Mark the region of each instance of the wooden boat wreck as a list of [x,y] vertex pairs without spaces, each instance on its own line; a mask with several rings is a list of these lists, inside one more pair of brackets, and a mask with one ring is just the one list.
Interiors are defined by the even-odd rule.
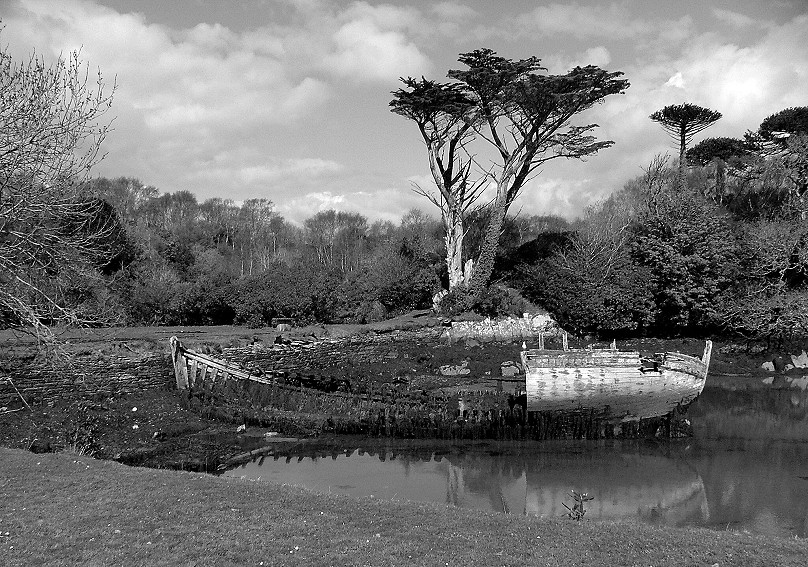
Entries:
[[271,371],[247,370],[238,364],[185,348],[175,336],[170,341],[177,388],[186,392],[188,403],[205,411],[235,403],[242,420],[260,425],[262,418],[248,416],[257,409],[282,410],[312,420],[321,419],[325,431],[376,436],[455,439],[575,439],[634,438],[652,436],[676,437],[688,434],[689,422],[684,418],[687,406],[701,393],[705,381],[712,345],[708,340],[702,359],[673,352],[644,359],[639,353],[605,349],[524,350],[521,354],[525,377],[481,380],[516,383],[510,393],[499,387],[422,390],[389,384],[356,384],[348,391],[328,391],[308,383],[289,381]]
[[674,352],[656,354],[652,357],[643,357],[639,351],[618,351],[613,343],[611,348],[567,349],[559,350],[531,349],[522,351],[521,356],[524,369],[528,412],[579,412],[597,415],[613,422],[626,422],[668,415],[678,408],[685,408],[701,394],[708,371],[713,343],[708,340],[701,358]]

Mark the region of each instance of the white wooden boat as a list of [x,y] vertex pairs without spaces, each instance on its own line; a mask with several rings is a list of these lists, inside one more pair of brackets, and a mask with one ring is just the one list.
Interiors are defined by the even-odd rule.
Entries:
[[712,350],[712,342],[707,340],[702,358],[672,352],[657,354],[650,358],[642,357],[639,351],[619,351],[615,347],[603,349],[571,349],[559,350],[531,349],[522,351],[521,356],[526,377],[527,411],[564,411],[593,413],[616,422],[631,421],[667,415],[678,407],[685,407],[698,397],[704,387]]

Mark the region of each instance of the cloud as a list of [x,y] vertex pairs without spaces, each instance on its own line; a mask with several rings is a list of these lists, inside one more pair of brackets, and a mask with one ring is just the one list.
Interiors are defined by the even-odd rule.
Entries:
[[670,86],[681,89],[685,87],[683,76],[681,72],[678,72],[671,76],[665,84],[665,86]]
[[333,35],[333,51],[324,58],[324,65],[327,70],[345,78],[363,80],[396,81],[400,76],[428,74],[431,69],[430,61],[407,36],[405,30],[418,27],[420,16],[415,10],[385,5],[375,7],[363,2],[354,3],[342,17],[345,21]]
[[743,28],[761,25],[760,21],[745,15],[732,11],[715,8],[712,11],[714,17],[722,22],[727,23],[736,28]]
[[431,9],[438,17],[449,20],[465,20],[472,19],[478,16],[478,12],[470,7],[456,2],[445,1],[434,4]]
[[567,57],[563,55],[552,55],[541,62],[548,70],[548,72],[559,74],[566,73],[576,66],[581,66],[594,65],[604,68],[608,66],[611,61],[611,55],[608,49],[603,46],[597,46],[592,48],[588,48],[583,52],[578,53],[571,57]]
[[329,191],[313,191],[300,196],[282,202],[277,209],[286,219],[301,225],[304,220],[322,211],[333,209],[340,211],[355,212],[361,214],[372,221],[377,220],[383,220],[398,223],[405,212],[413,208],[418,208],[432,215],[437,215],[437,209],[423,197],[418,195],[412,191],[395,188],[386,188],[377,190],[336,193]]
[[655,33],[657,26],[645,19],[625,17],[631,12],[630,6],[620,3],[584,5],[555,3],[539,6],[527,14],[519,17],[522,29],[549,34],[561,34],[579,37],[605,37],[621,39],[632,38]]
[[427,74],[430,66],[427,59],[413,43],[408,42],[405,36],[399,32],[381,30],[374,22],[366,20],[358,20],[346,23],[334,35],[336,51],[325,58],[326,68],[341,76],[354,79],[395,81],[399,76]]

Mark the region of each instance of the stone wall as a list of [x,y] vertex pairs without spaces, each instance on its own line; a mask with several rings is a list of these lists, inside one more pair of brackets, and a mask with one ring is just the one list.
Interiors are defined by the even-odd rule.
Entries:
[[17,388],[29,404],[51,401],[66,396],[84,397],[124,395],[145,390],[166,388],[176,383],[167,349],[165,354],[146,354],[130,357],[122,356],[75,360],[70,363],[43,363],[0,360],[0,407],[19,404],[19,396],[13,386]]
[[549,315],[541,314],[526,314],[521,318],[511,317],[499,320],[467,321],[453,322],[450,329],[445,332],[453,338],[474,338],[484,340],[491,340],[502,341],[536,337],[540,334],[554,334],[560,332],[557,324]]

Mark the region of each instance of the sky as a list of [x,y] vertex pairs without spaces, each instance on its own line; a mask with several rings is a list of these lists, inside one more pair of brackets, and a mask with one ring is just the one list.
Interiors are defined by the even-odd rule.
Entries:
[[723,118],[696,138],[740,135],[757,128],[764,118],[788,107],[808,105],[808,0],[666,0],[550,2],[521,0],[512,2],[474,1],[209,0],[0,0],[0,42],[14,58],[25,59],[34,51],[48,61],[77,49],[92,71],[117,84],[111,113],[114,129],[103,144],[107,157],[93,170],[93,175],[134,177],[165,192],[189,190],[199,198],[270,199],[285,218],[296,223],[329,208],[362,213],[370,219],[398,221],[412,206],[437,215],[435,206],[412,190],[413,183],[426,188],[432,186],[425,149],[415,124],[390,112],[388,104],[403,75],[446,81],[447,70],[459,68],[458,54],[485,47],[514,60],[537,55],[550,73],[564,73],[576,65],[597,65],[609,71],[622,71],[631,84],[625,95],[615,95],[580,116],[580,123],[598,123],[597,137],[614,141],[615,145],[586,160],[552,160],[529,184],[511,209],[526,214],[556,214],[572,219],[640,174],[656,154],[679,154],[665,131],[647,117],[666,105],[688,102],[722,112]]

